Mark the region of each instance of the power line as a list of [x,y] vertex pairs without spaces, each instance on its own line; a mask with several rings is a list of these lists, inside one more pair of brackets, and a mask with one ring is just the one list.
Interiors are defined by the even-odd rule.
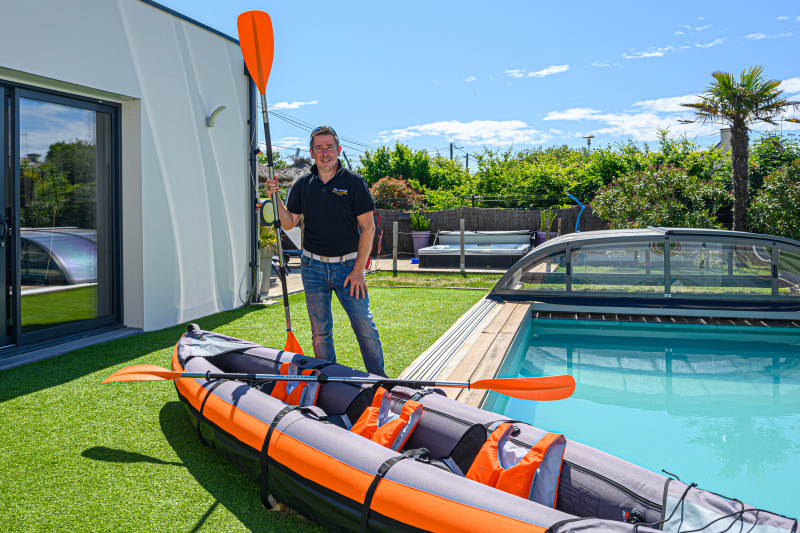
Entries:
[[[317,127],[312,124],[277,111],[273,110],[268,110],[269,114],[281,119],[295,126],[308,132],[312,131]],[[342,141],[369,149],[373,148],[372,147],[355,139],[344,136],[339,136],[340,144],[344,144]],[[355,150],[362,151],[355,148],[350,147]]]

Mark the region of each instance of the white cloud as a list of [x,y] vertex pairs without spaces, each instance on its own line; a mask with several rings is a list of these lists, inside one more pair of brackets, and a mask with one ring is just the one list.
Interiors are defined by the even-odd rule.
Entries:
[[470,83],[473,81],[475,81],[477,78],[473,76],[466,77],[463,81]]
[[709,48],[714,46],[720,44],[726,40],[723,38],[718,38],[712,42],[704,44],[696,43],[696,45],[695,46],[703,48]]
[[609,64],[608,62],[600,63],[595,61],[595,62],[592,63],[592,66],[602,67],[606,67],[610,65]]
[[[289,137],[285,137],[273,142],[273,150],[288,149],[293,150],[297,148],[301,148],[301,155],[304,155],[303,151],[308,149],[308,138],[304,138],[293,136]],[[262,142],[258,144],[266,144]]]
[[374,142],[383,143],[395,141],[404,141],[412,138],[426,136],[439,137],[448,141],[474,146],[485,146],[536,145],[545,143],[553,137],[550,133],[542,132],[528,126],[525,122],[517,120],[505,121],[484,120],[468,122],[452,121],[443,121],[414,126],[406,128],[380,132]]
[[633,54],[622,53],[622,56],[627,59],[636,59],[656,57],[663,57],[665,53],[667,53],[675,49],[672,45],[660,48],[650,49],[646,51]]
[[604,113],[592,108],[576,108],[563,111],[554,111],[547,114],[543,120],[592,121],[600,123],[600,127],[594,130],[575,133],[576,138],[591,133],[595,135],[609,135],[613,137],[628,137],[638,142],[658,141],[658,129],[667,129],[674,135],[686,135],[690,137],[703,137],[713,135],[718,129],[716,125],[690,124],[680,124],[679,119],[688,120],[694,117],[692,111],[681,107],[680,103],[691,103],[698,99],[693,94],[680,97],[673,97],[636,102],[632,107],[639,108],[618,113]]
[[674,35],[682,35],[685,33],[682,31],[678,31],[674,32]]
[[569,65],[551,65],[546,68],[539,71],[528,74],[529,77],[543,77],[554,74],[565,72],[569,69]]
[[283,110],[298,109],[303,106],[316,104],[319,102],[315,100],[316,101],[305,102],[295,101],[290,103],[288,102],[280,102],[268,107],[273,110]]
[[745,38],[755,40],[767,39],[784,38],[789,37],[793,34],[790,32],[786,32],[788,33],[784,33],[773,35],[768,35],[764,33],[757,33],[746,35]]
[[507,76],[515,78],[534,77],[539,78],[563,72],[569,71],[569,65],[552,65],[535,72],[528,72],[524,69],[505,70]]
[[694,103],[699,101],[699,97],[693,94],[683,96],[662,98],[658,99],[635,102],[632,107],[637,107],[656,112],[666,112],[679,113],[686,112],[687,108],[681,106],[681,104],[688,103]]
[[705,26],[693,28],[697,31],[702,31],[711,27],[711,25],[707,25]]
[[543,120],[592,120],[602,116],[601,112],[592,108],[574,108],[563,111],[552,111],[543,117]]
[[783,21],[790,20],[790,17],[786,16],[780,16],[776,18],[778,19],[776,20]]
[[787,93],[796,93],[800,92],[800,77],[795,77],[782,81],[779,88]]

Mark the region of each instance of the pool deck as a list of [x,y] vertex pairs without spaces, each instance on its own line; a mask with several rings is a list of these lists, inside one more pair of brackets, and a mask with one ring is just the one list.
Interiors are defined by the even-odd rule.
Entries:
[[[496,377],[520,327],[530,314],[530,303],[499,302],[483,299],[477,303],[436,342],[401,373],[401,378],[443,381],[472,381]],[[488,395],[487,391],[456,388],[443,388],[447,396],[472,406],[480,407]]]

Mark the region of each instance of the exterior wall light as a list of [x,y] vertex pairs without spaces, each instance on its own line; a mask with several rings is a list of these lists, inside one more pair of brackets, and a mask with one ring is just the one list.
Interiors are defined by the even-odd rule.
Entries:
[[226,109],[226,107],[224,106],[220,106],[208,117],[206,119],[206,126],[209,127],[213,127],[215,126],[215,122],[218,116],[222,111]]

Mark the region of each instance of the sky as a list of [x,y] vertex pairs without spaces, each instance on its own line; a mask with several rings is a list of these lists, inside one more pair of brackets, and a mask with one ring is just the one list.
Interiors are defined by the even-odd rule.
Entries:
[[[768,79],[779,80],[787,98],[800,101],[800,2],[793,0],[754,2],[740,0],[651,2],[525,1],[347,1],[328,3],[301,0],[277,2],[242,0],[162,0],[164,5],[237,39],[236,18],[242,12],[257,8],[271,14],[275,38],[275,57],[266,92],[273,145],[284,154],[306,153],[309,130],[318,125],[331,125],[342,139],[344,152],[353,160],[366,150],[399,142],[449,157],[452,142],[459,157],[484,151],[558,146],[585,147],[590,134],[592,148],[627,141],[656,144],[659,129],[667,129],[673,138],[685,135],[703,147],[718,143],[720,125],[682,124],[678,120],[692,118],[692,112],[679,104],[692,102],[711,84],[714,70],[735,74],[759,64]],[[800,134],[800,124],[779,121],[783,133]],[[776,128],[760,124],[753,137]],[[800,118],[800,110],[785,116]]]

